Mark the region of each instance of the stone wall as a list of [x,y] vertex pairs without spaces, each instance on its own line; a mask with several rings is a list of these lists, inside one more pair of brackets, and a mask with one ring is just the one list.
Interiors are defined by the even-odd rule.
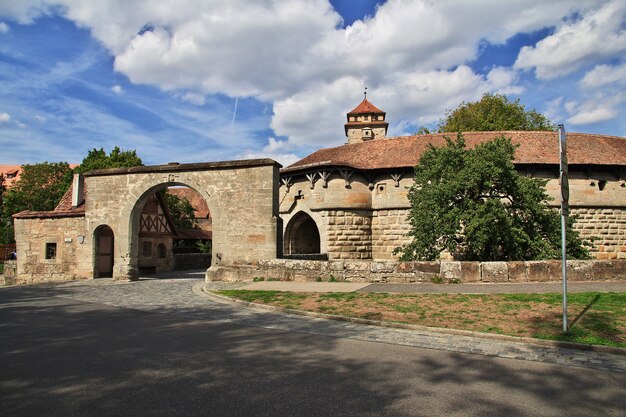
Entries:
[[372,259],[372,229],[372,220],[370,211],[358,210],[330,210],[325,213],[327,217],[327,229],[326,234],[328,241],[328,259]]
[[[15,219],[15,234],[17,245],[17,283],[30,283],[68,280],[80,278],[91,278],[93,274],[91,246],[88,242],[89,238],[85,230],[85,219],[81,217],[68,217],[64,218],[49,218]],[[46,259],[46,245],[56,245],[55,255],[53,259]]]
[[[260,261],[256,264],[238,265],[216,268],[207,271],[206,281],[250,281],[256,278],[271,279],[285,281],[329,281],[405,283],[422,282],[479,283],[561,282],[561,261],[481,262],[451,262],[441,261],[425,262],[371,261],[312,261],[276,259]],[[567,262],[568,281],[589,281],[626,280],[626,260],[572,260]]]
[[115,253],[113,277],[117,279],[133,279],[138,276],[139,260],[137,256],[139,249],[138,227],[141,210],[148,199],[157,191],[165,187],[184,185],[194,189],[203,196],[212,215],[213,245],[212,265],[224,265],[276,257],[281,247],[278,235],[282,228],[278,214],[278,165],[274,160],[256,160],[190,164],[174,164],[95,171],[85,174],[85,185],[88,192],[85,217],[89,234],[93,235],[98,226],[107,225],[113,230],[115,239]]
[[[410,208],[407,194],[413,183],[413,173],[409,170],[393,169],[383,172],[363,172],[350,169],[351,174],[347,180],[338,169],[312,167],[310,171],[302,173],[283,173],[283,179],[289,179],[289,186],[280,186],[280,213],[286,226],[292,217],[300,211],[305,211],[313,217],[320,231],[322,253],[327,254],[329,259],[358,259],[391,260],[398,258],[392,254],[395,248],[409,242],[406,234],[410,228],[407,218]],[[583,238],[593,242],[592,255],[598,259],[626,259],[626,187],[623,180],[617,179],[612,171],[570,169],[570,204],[573,215],[579,215],[575,228],[580,231]],[[520,174],[547,180],[546,191],[551,199],[550,203],[556,208],[560,198],[560,187],[556,177],[557,169],[534,167],[520,168]],[[356,213],[365,219],[369,217],[371,234],[367,237],[367,226],[354,230],[353,220],[346,213]]]
[[409,243],[411,239],[406,236],[410,229],[410,225],[407,219],[410,209],[390,209],[388,210],[375,210],[372,214],[372,258],[375,260],[398,259],[393,253],[395,248]]
[[573,228],[578,231],[583,239],[590,240],[593,242],[592,255],[597,259],[626,259],[626,208],[576,208],[572,210],[572,215],[578,216]]
[[4,270],[2,275],[0,275],[0,285],[13,285],[16,283],[17,271],[17,261],[13,260],[8,260],[4,262]]
[[174,269],[177,270],[204,269],[211,267],[211,254],[199,253],[189,253],[187,254],[174,254],[173,258],[174,260]]

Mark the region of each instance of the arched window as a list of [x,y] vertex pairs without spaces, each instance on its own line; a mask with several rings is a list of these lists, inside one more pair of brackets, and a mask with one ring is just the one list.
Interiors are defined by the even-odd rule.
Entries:
[[285,252],[290,255],[299,254],[320,254],[320,236],[319,231],[315,222],[307,213],[300,212],[294,216],[286,227],[285,240]]

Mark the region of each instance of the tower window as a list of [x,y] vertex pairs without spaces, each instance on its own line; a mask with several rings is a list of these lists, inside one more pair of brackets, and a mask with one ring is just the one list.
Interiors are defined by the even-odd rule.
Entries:
[[57,244],[55,243],[46,243],[45,248],[45,259],[56,259],[57,251]]

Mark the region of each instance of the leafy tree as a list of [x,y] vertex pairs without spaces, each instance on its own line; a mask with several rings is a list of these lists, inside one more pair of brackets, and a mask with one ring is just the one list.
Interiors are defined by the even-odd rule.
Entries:
[[45,162],[40,164],[24,165],[20,178],[12,187],[4,192],[2,196],[2,209],[3,225],[1,226],[4,230],[0,231],[0,239],[5,240],[9,243],[13,241],[13,234],[12,215],[25,210],[38,211],[48,211],[54,209],[72,182],[72,171],[66,162],[49,163]]
[[[400,253],[403,260],[435,260],[443,250],[449,251],[455,259],[480,261],[558,259],[561,252],[559,213],[547,205],[548,197],[544,188],[547,181],[528,178],[517,174],[513,164],[515,147],[508,138],[502,136],[471,149],[466,149],[463,137],[459,132],[456,141],[446,138],[447,145],[439,148],[432,146],[424,153],[415,169],[415,182],[409,192],[411,205],[410,218],[412,243],[395,250]],[[570,258],[589,258],[589,253],[572,227],[573,220],[569,221],[567,233],[567,253]]]
[[0,175],[0,208],[2,207],[3,197],[3,195],[6,189],[5,184],[4,185],[5,180],[4,176],[1,172]]
[[138,157],[135,150],[128,150],[122,151],[117,145],[108,156],[103,148],[90,150],[79,166],[74,169],[75,173],[83,173],[89,171],[98,169],[117,168],[139,166],[143,165],[141,158]]
[[171,216],[175,226],[178,229],[193,229],[197,228],[197,223],[193,207],[189,201],[185,198],[181,198],[173,194],[169,193],[165,190],[160,191],[166,206]]
[[520,104],[519,99],[512,102],[504,95],[485,93],[479,102],[463,102],[459,107],[452,111],[448,110],[444,119],[440,120],[438,127],[439,132],[486,131],[527,130],[541,130],[545,131],[554,130],[555,126],[543,115],[534,110],[526,111],[524,105]]

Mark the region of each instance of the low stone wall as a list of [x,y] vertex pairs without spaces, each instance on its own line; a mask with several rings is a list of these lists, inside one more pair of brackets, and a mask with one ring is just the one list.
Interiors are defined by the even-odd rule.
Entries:
[[4,285],[13,285],[16,283],[17,269],[17,261],[13,260],[8,260],[4,262],[4,269],[3,276],[4,282],[0,283]]
[[[213,267],[207,270],[206,281],[250,281],[256,278],[271,279],[283,281],[315,281],[382,282],[398,283],[427,282],[470,283],[479,282],[487,283],[554,282],[561,282],[561,261],[481,262],[458,262],[436,261],[431,262],[365,261],[321,261],[277,259],[260,261],[256,264]],[[626,260],[572,260],[567,262],[568,281],[589,281],[626,280]]]
[[199,253],[189,253],[187,254],[174,254],[174,270],[181,270],[198,269],[209,268],[211,265],[211,254]]

